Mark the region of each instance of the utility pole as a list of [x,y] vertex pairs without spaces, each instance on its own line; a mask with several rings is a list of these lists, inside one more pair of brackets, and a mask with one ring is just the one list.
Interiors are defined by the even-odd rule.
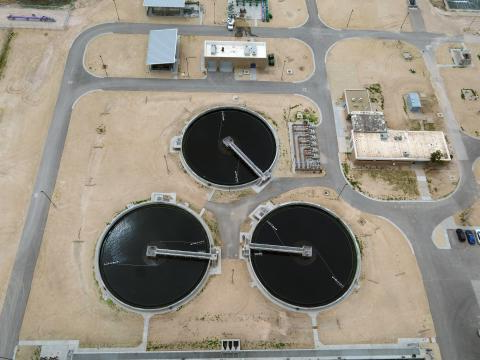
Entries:
[[216,4],[215,0],[213,0],[213,9],[214,18],[213,20],[215,25],[216,23]]
[[165,162],[167,170],[167,174],[170,174],[170,171],[168,166],[167,157],[168,156],[164,155]]
[[53,206],[56,210],[57,208],[56,204],[55,204],[47,193],[43,190],[41,190],[40,193],[43,193],[49,201]]
[[400,30],[401,31],[410,13],[409,12],[408,10],[407,14],[404,19],[401,25]]
[[284,59],[283,63],[282,72],[281,79],[283,82],[284,76],[284,70],[287,59]]
[[104,69],[107,79],[108,77],[107,66],[104,62],[103,58],[100,54],[99,57],[100,57],[102,64],[102,68]]
[[353,16],[354,9],[352,8],[351,12],[348,19],[346,27],[347,29],[349,28],[349,24],[351,20],[352,14]]
[[112,0],[114,5],[117,17],[117,20],[120,21],[120,19],[117,6],[116,1],[117,0]]

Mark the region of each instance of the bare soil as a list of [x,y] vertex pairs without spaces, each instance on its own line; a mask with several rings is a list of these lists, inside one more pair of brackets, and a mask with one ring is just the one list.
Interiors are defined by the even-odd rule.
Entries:
[[[361,241],[363,254],[360,287],[342,303],[318,315],[318,329],[321,341],[326,344],[370,342],[396,342],[399,337],[426,337],[435,335],[434,329],[422,280],[415,258],[407,241],[395,227],[385,220],[359,211],[336,199],[338,195],[331,189],[317,187],[293,190],[272,200],[276,204],[291,201],[306,201],[316,203],[332,209],[348,223]],[[155,316],[150,320],[149,349],[168,349],[178,350],[193,349],[218,349],[220,338],[240,338],[244,348],[266,348],[270,349],[292,347],[313,348],[311,321],[307,316],[284,310],[271,303],[253,286],[245,263],[241,260],[223,260],[222,265],[222,274],[211,278],[203,292],[191,302],[175,313]],[[414,288],[413,293],[409,291],[410,286]]]
[[[474,100],[462,99],[461,94],[461,89],[473,89],[480,97],[480,86],[476,80],[480,75],[480,59],[476,56],[480,54],[480,45],[472,44],[465,44],[471,50],[472,56],[472,66],[464,68],[443,67],[439,70],[444,80],[446,91],[448,96],[457,120],[464,131],[470,135],[480,137],[480,99]],[[443,60],[441,63],[451,64],[453,61],[447,62],[450,56],[448,49],[456,44],[447,44],[437,49],[437,59]]]
[[[394,31],[399,31],[406,16],[407,12],[407,2],[394,0],[317,0],[320,18],[330,26],[336,28],[345,28],[362,29],[374,29]],[[402,28],[403,31],[411,31],[411,27],[408,17]]]
[[[338,42],[331,50],[327,58],[327,69],[329,85],[334,100],[338,102],[343,96],[344,89],[354,89],[363,88],[373,84],[379,84],[384,98],[384,112],[388,127],[392,129],[409,129],[411,124],[406,111],[403,96],[410,92],[418,92],[425,97],[433,100],[436,104],[436,98],[421,52],[413,46],[405,42],[368,39],[349,39]],[[407,51],[413,56],[413,61],[405,61],[402,54]],[[443,121],[435,118],[434,122],[438,124],[438,128],[442,127]]]
[[200,295],[177,312],[153,317],[150,321],[149,338],[149,347],[153,349],[220,349],[219,339],[226,338],[237,338],[241,339],[242,348],[313,348],[313,338],[310,319],[307,315],[287,311],[276,306],[263,296],[259,290],[252,286],[250,277],[245,261],[226,259],[222,261],[222,274],[210,278],[208,283]]
[[427,164],[425,167],[425,173],[427,180],[428,186],[432,199],[439,199],[449,195],[455,190],[458,184],[459,178],[458,164],[454,161],[443,164]]
[[[299,103],[309,107],[315,106],[305,98],[297,96],[248,94],[239,96],[232,94],[182,93],[105,92],[101,91],[83,96],[74,108],[53,199],[58,208],[51,208],[20,337],[24,339],[79,339],[82,347],[111,346],[132,346],[140,344],[142,335],[143,317],[120,310],[99,299],[99,291],[93,275],[94,253],[97,242],[107,223],[129,203],[149,198],[152,192],[175,192],[194,209],[202,209],[211,190],[198,184],[184,171],[177,154],[169,154],[170,139],[177,134],[194,115],[214,105],[227,104],[244,105],[263,114],[277,129],[281,153],[275,172],[279,174],[291,173],[287,128],[283,119],[283,106]],[[215,221],[207,212],[205,217],[214,234],[216,243],[220,244]]]
[[[202,58],[204,44],[205,40],[237,40],[233,37],[181,36],[180,42],[178,74],[173,74],[169,71],[150,71],[146,65],[146,57],[148,45],[148,35],[120,34],[105,34],[94,39],[88,46],[85,57],[85,68],[96,76],[125,77],[145,77],[189,79],[196,78],[203,78],[207,75]],[[264,81],[277,81],[296,82],[306,80],[312,73],[314,69],[314,62],[310,47],[301,41],[292,38],[288,39],[279,39],[245,38],[241,40],[265,41],[267,45],[267,52],[275,54],[276,59],[275,66],[257,70],[257,80]],[[288,74],[291,69],[293,74]]]
[[[143,1],[121,0],[116,0],[118,16],[113,3],[111,0],[77,0],[77,8],[96,7],[97,11],[101,12],[103,17],[108,17],[110,21],[118,21],[131,22],[146,23],[169,24],[197,24],[225,26],[227,15],[227,0],[201,0],[200,3],[204,11],[202,17],[192,18],[151,16],[147,16],[143,5]],[[276,27],[294,27],[302,25],[308,19],[308,14],[304,0],[273,0],[268,2],[274,18],[269,22],[257,22],[257,26]]]
[[[395,226],[386,220],[360,211],[337,199],[337,195],[333,190],[316,187],[293,190],[276,198],[273,202],[280,203],[295,200],[317,203],[333,211],[349,225],[359,241],[362,254],[362,269],[359,288],[342,302],[330,309],[320,313],[318,317],[318,331],[322,344],[393,343],[399,338],[418,337],[431,337],[436,335],[421,274],[409,242]],[[326,189],[330,194],[323,194]]]

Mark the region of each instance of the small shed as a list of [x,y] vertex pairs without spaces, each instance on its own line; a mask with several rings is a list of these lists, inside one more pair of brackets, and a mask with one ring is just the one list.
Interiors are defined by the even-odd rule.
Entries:
[[407,94],[407,102],[408,110],[412,112],[420,112],[421,110],[421,103],[419,94],[415,92],[412,92]]
[[163,30],[154,30],[150,31],[148,43],[147,59],[146,63],[150,70],[165,70],[176,71],[177,69],[176,62],[177,64],[177,46],[178,38],[177,29],[165,29]]
[[161,16],[175,16],[194,17],[198,17],[200,8],[198,1],[191,1],[187,2],[184,0],[144,0],[144,5],[146,12],[148,16],[156,15]]

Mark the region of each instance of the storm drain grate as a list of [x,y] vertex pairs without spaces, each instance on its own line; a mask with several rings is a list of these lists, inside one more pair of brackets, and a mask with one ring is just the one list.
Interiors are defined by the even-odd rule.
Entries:
[[240,340],[238,339],[225,339],[221,340],[221,350],[226,352],[239,351],[240,351]]

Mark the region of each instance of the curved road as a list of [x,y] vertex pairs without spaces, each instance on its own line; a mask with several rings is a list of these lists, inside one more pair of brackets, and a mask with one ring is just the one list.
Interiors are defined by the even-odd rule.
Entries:
[[[255,35],[263,37],[295,37],[310,45],[315,56],[316,70],[311,78],[301,83],[232,81],[231,75],[213,74],[202,80],[172,80],[117,78],[97,78],[86,72],[83,66],[83,55],[89,40],[104,33],[146,33],[151,30],[173,26],[120,23],[104,24],[90,28],[78,36],[70,50],[57,103],[44,148],[43,154],[0,318],[0,357],[11,357],[17,343],[50,205],[47,196],[53,193],[73,106],[76,100],[88,92],[100,89],[107,90],[160,91],[280,93],[302,94],[310,98],[319,105],[323,119],[318,129],[321,159],[327,175],[323,178],[275,179],[259,194],[230,204],[207,203],[207,208],[213,211],[217,217],[222,238],[225,244],[224,255],[232,257],[237,254],[240,225],[248,214],[259,204],[280,193],[302,186],[325,186],[340,190],[345,182],[340,166],[332,101],[328,87],[325,60],[328,50],[335,42],[351,37],[370,37],[380,39],[404,40],[413,44],[423,51],[427,65],[432,73],[432,80],[436,79],[434,53],[435,45],[449,41],[463,41],[463,36],[453,37],[425,32],[397,33],[380,31],[334,30],[324,25],[319,19],[315,0],[306,0],[310,17],[303,27],[292,29],[254,28]],[[480,279],[480,268],[474,252],[461,252],[438,250],[430,239],[436,225],[456,212],[471,205],[477,197],[478,188],[472,173],[472,164],[480,155],[479,141],[461,133],[454,119],[447,119],[448,136],[454,148],[461,172],[461,179],[456,192],[448,198],[433,202],[386,202],[371,200],[347,186],[342,193],[344,200],[361,210],[385,217],[398,226],[411,241],[423,276],[443,358],[469,360],[480,359],[480,348],[476,330],[479,326],[480,310],[470,281]],[[226,28],[217,26],[179,26],[179,34],[214,35],[227,36]],[[448,116],[451,105],[440,96],[440,101]]]

